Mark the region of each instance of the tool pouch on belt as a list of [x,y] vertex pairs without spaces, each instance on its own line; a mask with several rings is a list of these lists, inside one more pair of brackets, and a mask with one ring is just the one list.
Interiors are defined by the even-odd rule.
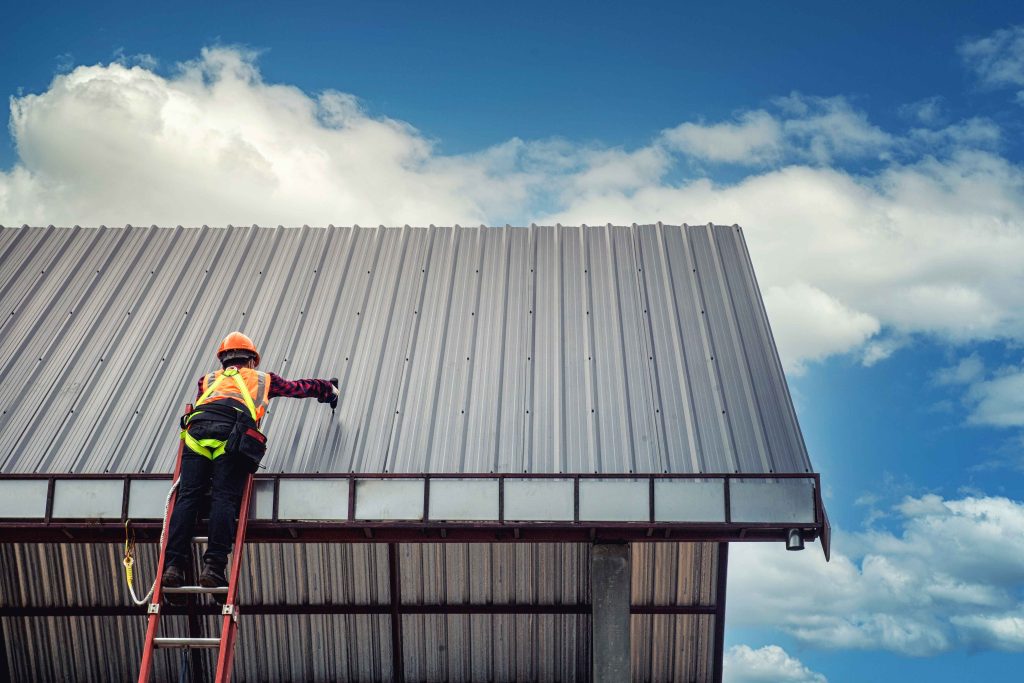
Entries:
[[246,416],[240,415],[234,424],[226,442],[225,453],[231,457],[241,457],[240,462],[252,472],[256,471],[266,451],[267,438],[258,430]]

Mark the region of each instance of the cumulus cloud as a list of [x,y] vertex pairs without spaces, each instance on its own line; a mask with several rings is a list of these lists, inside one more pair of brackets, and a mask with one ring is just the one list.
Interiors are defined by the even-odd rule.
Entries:
[[723,670],[723,679],[728,683],[827,683],[826,677],[811,670],[776,644],[754,649],[744,644],[731,647],[724,655]]
[[941,368],[934,373],[933,380],[936,384],[942,386],[970,384],[983,376],[985,368],[982,359],[976,354],[971,354],[951,366]]
[[967,65],[975,74],[983,85],[995,88],[1024,86],[1024,26],[1015,26],[995,31],[986,37],[964,41],[959,47],[959,53]]
[[[209,48],[199,58],[162,73],[149,56],[123,57],[108,65],[80,66],[56,77],[44,92],[11,98],[11,126],[19,161],[0,176],[0,222],[7,224],[404,224],[553,223],[713,222],[743,225],[785,364],[791,372],[834,354],[853,352],[865,363],[877,363],[920,334],[957,344],[981,340],[1024,340],[1024,289],[1018,279],[1024,265],[1024,169],[998,154],[999,127],[989,120],[971,119],[933,128],[923,124],[902,134],[882,130],[843,97],[815,97],[794,93],[721,122],[683,122],[633,149],[560,139],[503,141],[470,154],[446,155],[410,123],[367,113],[354,95],[330,90],[313,94],[262,79],[254,53],[234,48]],[[730,163],[747,171],[725,185],[693,170],[709,162]],[[853,172],[834,166],[844,160],[858,160],[872,169]]]
[[1017,610],[1016,613],[999,616],[986,616],[972,615],[952,618],[952,622],[962,630],[969,643],[983,647],[988,644],[992,643],[996,649],[1012,652],[1019,652],[1024,651],[1024,610]]
[[869,123],[865,115],[856,111],[844,97],[820,98],[794,93],[774,101],[776,111],[756,110],[741,113],[735,121],[709,124],[688,122],[663,132],[662,139],[667,146],[686,155],[705,161],[752,165],[777,163],[783,161],[802,161],[823,164],[842,158],[857,158],[883,155],[894,143],[892,136]]
[[968,419],[969,424],[1002,427],[1024,427],[1024,368],[1009,368],[1002,370],[991,378],[974,382],[967,391],[966,400],[971,409]]
[[664,132],[664,139],[671,148],[689,155],[710,161],[751,164],[763,163],[776,160],[782,152],[783,134],[782,125],[774,116],[764,111],[750,111],[741,115],[738,121],[706,125],[688,122]]
[[[829,294],[803,282],[796,282],[785,286],[772,285],[764,288],[763,296],[770,311],[776,342],[784,354],[783,360],[786,366],[798,372],[802,370],[806,362],[821,359],[835,353],[862,345],[880,330],[880,322],[870,315],[853,310]],[[807,330],[815,330],[811,335]]]
[[934,495],[907,498],[893,510],[900,528],[898,532],[873,531],[836,535],[831,563],[826,565],[819,552],[788,553],[773,544],[738,544],[730,554],[729,619],[734,626],[777,626],[806,645],[839,649],[885,649],[907,655],[927,656],[955,649],[1024,651],[1020,628],[1024,614],[1024,503],[1000,497],[968,497],[950,500]]
[[808,97],[796,92],[786,97],[777,99],[776,104],[793,116],[785,122],[786,133],[793,141],[793,147],[803,149],[808,156],[819,163],[827,163],[835,158],[872,156],[883,156],[894,141],[892,136],[869,122],[865,114],[854,109],[844,97]]
[[[943,158],[930,157],[910,164],[894,164],[873,175],[859,176],[835,169],[789,166],[746,177],[733,185],[719,186],[703,179],[676,185],[663,184],[631,192],[607,192],[582,198],[566,197],[566,207],[544,219],[568,224],[658,220],[665,217],[699,224],[723,215],[743,226],[772,320],[788,326],[777,330],[780,350],[794,370],[800,361],[861,347],[878,329],[887,328],[899,335],[928,334],[957,344],[984,339],[1024,339],[1024,290],[1017,281],[1024,263],[1024,174],[1019,167],[992,153],[963,149]],[[798,295],[817,303],[801,317],[793,307]]]
[[944,150],[954,150],[967,148],[989,150],[998,149],[1002,142],[1002,132],[998,125],[989,119],[981,117],[973,117],[966,120],[943,127],[923,127],[910,130],[904,145],[918,148],[921,153],[932,154]]
[[365,114],[353,96],[328,90],[312,98],[295,87],[264,83],[251,53],[235,49],[205,49],[199,59],[183,65],[173,77],[160,76],[139,61],[78,68],[56,77],[47,92],[12,99],[11,126],[21,162],[0,179],[0,216],[5,222],[52,223],[180,223],[184,224],[376,222],[440,221],[478,223],[492,212],[524,200],[530,174],[507,172],[492,180],[488,153],[458,159],[435,156],[431,142],[407,123]]
[[905,104],[898,107],[898,111],[899,115],[925,125],[932,126],[941,122],[945,116],[945,105],[943,96],[933,96],[910,103]]
[[960,402],[967,410],[966,422],[970,425],[997,427],[1024,427],[1024,367],[1006,366],[988,369],[979,355],[975,353],[961,359],[953,365],[938,369],[932,375],[932,383],[939,387],[946,387],[960,392]]

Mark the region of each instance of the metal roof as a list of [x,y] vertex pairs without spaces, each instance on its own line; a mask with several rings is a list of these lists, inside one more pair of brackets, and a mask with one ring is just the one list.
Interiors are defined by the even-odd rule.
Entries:
[[[740,227],[655,225],[627,227],[431,228],[0,228],[0,375],[13,390],[0,395],[0,474],[171,472],[177,439],[176,417],[194,396],[196,379],[214,366],[213,350],[226,332],[241,328],[258,341],[266,368],[288,377],[341,377],[342,401],[336,415],[311,401],[274,401],[267,416],[270,470],[306,473],[805,473],[811,470]],[[240,680],[390,680],[399,665],[407,680],[585,680],[589,677],[590,545],[583,543],[402,543],[384,544],[250,544],[246,551],[242,630],[236,674]],[[142,642],[142,619],[133,615],[120,579],[118,549],[111,545],[1,543],[0,621],[9,671],[28,680],[131,678]],[[713,680],[719,672],[726,543],[632,543],[633,669],[635,680]],[[399,565],[400,602],[387,581]],[[315,615],[281,611],[281,605],[312,607]],[[152,569],[155,550],[149,545],[139,563]],[[174,664],[166,655],[161,676],[167,679]]]
[[0,228],[0,373],[8,387],[23,387],[0,395],[0,472],[170,472],[176,447],[175,419],[194,396],[196,379],[215,365],[213,351],[225,333],[240,327],[258,341],[266,368],[288,377],[340,376],[343,400],[336,416],[310,401],[275,401],[266,421],[272,445],[266,463],[273,470],[304,472],[807,472],[811,471],[740,227],[658,225],[624,227],[432,228]]

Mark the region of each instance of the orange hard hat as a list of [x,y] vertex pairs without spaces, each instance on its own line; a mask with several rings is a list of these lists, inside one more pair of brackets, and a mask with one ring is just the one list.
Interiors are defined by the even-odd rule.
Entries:
[[241,357],[254,357],[256,366],[258,366],[260,361],[260,355],[253,341],[246,335],[238,330],[227,335],[221,343],[217,351],[217,357],[223,362],[226,358]]

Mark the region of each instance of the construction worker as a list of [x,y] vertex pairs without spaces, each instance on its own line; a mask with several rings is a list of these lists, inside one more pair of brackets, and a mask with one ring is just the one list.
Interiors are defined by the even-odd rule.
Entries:
[[[260,355],[253,341],[243,333],[235,331],[228,335],[219,346],[217,353],[222,369],[199,378],[197,399],[193,411],[182,419],[182,437],[185,441],[176,500],[169,527],[162,587],[182,587],[185,582],[185,569],[190,562],[193,533],[199,506],[206,491],[212,485],[207,551],[203,554],[204,565],[198,581],[204,587],[228,586],[225,570],[235,531],[235,523],[247,478],[257,468],[266,440],[257,429],[270,400],[276,397],[312,398],[336,408],[338,396],[337,380],[317,379],[286,380],[276,374],[257,371]],[[183,604],[183,595],[167,595],[171,604]]]

